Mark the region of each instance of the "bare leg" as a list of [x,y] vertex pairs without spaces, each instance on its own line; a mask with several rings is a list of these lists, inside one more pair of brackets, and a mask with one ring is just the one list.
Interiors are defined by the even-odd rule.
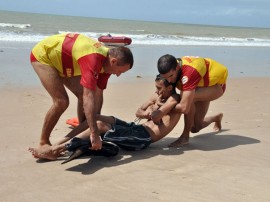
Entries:
[[213,86],[207,87],[200,87],[196,88],[194,99],[194,102],[200,101],[204,102],[205,101],[209,101],[209,102],[217,99],[222,96],[224,92],[223,91],[222,87],[218,84]]
[[207,125],[206,121],[205,123],[203,122],[207,112],[208,112],[209,107],[210,103],[209,101],[204,101],[206,102],[196,102],[195,105],[196,112],[194,116],[194,124],[191,130],[192,133],[196,133],[200,131],[201,129],[209,125],[210,123]]
[[[32,153],[32,157],[33,155],[35,158],[51,160],[55,160],[60,156],[62,152],[66,151],[66,147],[65,146],[66,142],[64,141],[66,137],[65,137],[59,142],[64,142],[64,143],[57,145],[49,146],[51,145],[43,145],[42,147],[34,148],[28,148],[28,151]],[[78,138],[85,139],[89,139],[90,134],[89,129],[88,129],[77,135]]]
[[206,114],[208,110],[210,103],[211,102],[198,102],[194,105],[196,106],[196,111],[194,121],[194,125],[191,130],[191,132],[195,133],[208,126],[212,123],[215,123],[214,127],[214,131],[220,131],[221,129],[221,121],[223,117],[223,114],[221,113],[217,114],[217,115],[205,117]]
[[[55,145],[59,145],[64,143],[68,141],[74,137],[79,135],[81,133],[89,128],[87,121],[85,120],[78,126],[72,130],[64,137],[55,143]],[[97,114],[97,115],[96,119],[98,120],[97,125],[98,123],[98,129],[100,133],[104,133],[110,129],[111,129],[111,124],[113,124],[115,120],[114,119],[112,116],[106,116]]]
[[181,135],[177,140],[173,142],[168,145],[170,147],[181,147],[188,144],[189,142],[189,137],[191,128],[193,124],[194,117],[195,111],[195,106],[193,103],[192,105],[189,113],[184,116],[184,129]]
[[204,120],[195,127],[192,129],[195,131],[191,131],[195,133],[200,131],[202,129],[206,127],[212,123],[216,123],[215,124],[213,128],[213,131],[217,132],[221,130],[222,126],[221,125],[221,121],[223,117],[223,113],[220,113],[214,116],[209,116],[204,118]]
[[[217,99],[223,95],[223,91],[221,86],[220,85],[216,85],[214,86],[197,88],[195,92],[194,101],[195,105],[192,106],[189,113],[185,116],[185,124],[183,132],[179,138],[175,141],[170,144],[169,143],[169,147],[181,147],[189,143],[189,137],[190,131],[193,132],[197,132],[203,128],[209,125],[210,123],[215,122],[214,130],[215,129],[221,130],[221,120],[223,115],[219,114],[213,117],[207,117],[204,121],[204,118],[208,110],[210,101]],[[200,104],[200,103],[204,103],[205,104]]]
[[80,83],[81,76],[76,76],[74,77],[64,78],[63,81],[64,85],[76,96],[78,100],[77,107],[77,115],[79,122],[80,123],[81,123],[86,120],[86,119],[83,108],[83,88]]
[[89,128],[87,121],[86,120],[84,121],[75,128],[72,130],[64,137],[55,143],[55,145],[59,145],[64,143],[68,141],[74,137],[78,135],[84,131]]
[[[28,148],[28,151],[36,158],[51,160],[55,160],[59,157],[62,152],[66,151],[66,149],[65,144],[71,140],[71,137],[68,137],[68,134],[66,137],[62,137],[64,138],[58,142],[60,143],[61,141],[61,144],[51,146],[49,145],[43,145],[42,147],[34,148]],[[100,116],[100,119],[108,121],[108,122],[97,121],[98,129],[101,134],[104,133],[110,129],[111,129],[111,123],[115,122],[113,117]],[[90,135],[90,131],[88,127],[87,129],[77,135],[76,137],[83,139],[89,139]],[[77,129],[78,128],[73,129],[76,131]],[[86,120],[85,123],[87,123]]]
[[32,65],[34,69],[39,77],[41,82],[45,88],[52,98],[53,102],[53,104],[47,113],[45,117],[42,129],[40,142],[40,146],[47,145],[51,145],[49,138],[52,131],[58,121],[60,117],[67,108],[69,104],[69,101],[67,93],[65,89],[62,81],[56,69],[52,67],[45,65],[42,64],[38,62],[33,62]]
[[216,132],[221,131],[222,127],[221,122],[223,117],[223,113],[220,113],[215,116],[216,117],[214,121],[215,123],[213,128],[213,132],[214,131]]
[[221,113],[214,116],[205,117],[207,113],[209,108],[210,102],[222,96],[224,92],[223,91],[222,87],[218,84],[213,86],[207,87],[197,88],[195,94],[194,101],[196,109],[196,112],[194,118],[194,125],[191,130],[191,132],[195,133],[206,127],[210,124],[214,122],[215,122],[214,130],[221,130],[221,122],[223,115]]
[[66,149],[64,144],[55,146],[45,145],[41,146],[43,147],[35,148],[28,148],[28,151],[31,152],[33,157],[41,159],[55,160],[59,157],[61,153],[65,151]]

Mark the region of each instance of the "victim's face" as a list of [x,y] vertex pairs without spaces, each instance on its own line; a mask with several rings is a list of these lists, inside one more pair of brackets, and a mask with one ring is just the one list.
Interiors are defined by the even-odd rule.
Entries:
[[164,84],[164,81],[162,80],[157,80],[156,82],[155,80],[156,91],[157,95],[161,97],[163,99],[164,99],[168,98],[171,94],[171,86],[167,86],[167,88]]

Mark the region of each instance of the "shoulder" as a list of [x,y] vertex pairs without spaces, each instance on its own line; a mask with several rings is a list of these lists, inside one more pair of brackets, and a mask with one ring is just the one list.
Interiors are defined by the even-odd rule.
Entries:
[[156,104],[158,101],[158,95],[157,94],[153,94],[148,100],[147,102],[148,104],[147,103],[148,106]]
[[158,97],[158,95],[156,93],[152,95],[149,99],[151,101],[157,101]]

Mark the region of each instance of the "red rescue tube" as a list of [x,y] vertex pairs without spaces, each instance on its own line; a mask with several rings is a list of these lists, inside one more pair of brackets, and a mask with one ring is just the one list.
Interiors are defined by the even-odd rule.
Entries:
[[109,36],[100,36],[98,39],[98,41],[104,43],[106,45],[117,46],[121,46],[130,45],[132,41],[132,39],[128,37],[122,36],[115,36],[117,37]]

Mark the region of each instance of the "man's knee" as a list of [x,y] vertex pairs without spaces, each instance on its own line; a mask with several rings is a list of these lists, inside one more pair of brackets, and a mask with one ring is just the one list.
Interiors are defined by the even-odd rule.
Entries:
[[196,128],[194,126],[193,128],[192,126],[191,131],[192,133],[196,133],[200,131]]
[[97,127],[99,131],[103,130],[104,126],[104,123],[101,121],[97,120],[96,124],[97,122]]
[[59,98],[61,99],[56,99],[54,100],[54,104],[57,108],[62,110],[63,111],[64,111],[68,108],[69,104],[69,99],[67,98]]
[[194,125],[191,129],[192,134],[193,133],[197,133],[198,132],[202,129],[202,125],[201,124],[198,124]]

